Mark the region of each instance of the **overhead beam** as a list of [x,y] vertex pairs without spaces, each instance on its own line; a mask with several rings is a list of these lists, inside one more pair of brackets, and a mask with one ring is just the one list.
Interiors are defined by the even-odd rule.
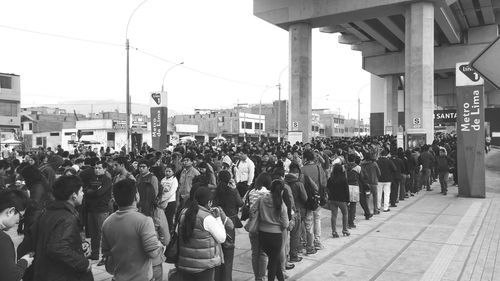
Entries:
[[463,9],[463,11],[470,26],[478,26],[479,24],[479,20],[476,13],[475,8],[473,4],[473,0],[460,0],[460,3]]
[[492,1],[493,0],[479,0],[479,3],[481,11],[485,24],[491,24],[495,23],[495,15],[493,10]]
[[351,34],[342,34],[342,35],[338,37],[338,42],[341,44],[351,44],[349,45],[359,44],[362,42],[359,38]]
[[457,44],[461,42],[461,31],[458,29],[457,24],[452,13],[446,12],[445,8],[441,7],[436,7],[435,12],[435,19],[437,23],[447,39],[451,44]]
[[404,43],[405,41],[404,29],[403,31],[393,20],[388,17],[382,17],[377,19],[389,30],[402,42]]
[[339,25],[336,25],[332,26],[328,26],[320,28],[320,32],[325,33],[336,33],[343,32],[347,31],[341,26]]
[[389,50],[393,52],[399,50],[398,46],[385,37],[385,36],[373,28],[365,22],[359,21],[358,22],[354,22],[354,25],[355,24],[365,32]]
[[342,27],[348,32],[356,36],[357,37],[362,41],[370,41],[370,38],[369,38],[364,34],[351,25],[352,24],[347,23],[345,24],[341,24]]

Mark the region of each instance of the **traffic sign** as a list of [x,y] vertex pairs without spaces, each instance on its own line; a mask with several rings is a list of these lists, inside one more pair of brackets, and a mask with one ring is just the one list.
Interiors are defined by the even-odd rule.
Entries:
[[292,124],[292,131],[294,131],[298,129],[299,127],[299,122],[297,121],[293,121]]
[[475,69],[479,73],[487,80],[498,89],[500,89],[500,37],[498,37],[475,58],[470,63],[471,67]]

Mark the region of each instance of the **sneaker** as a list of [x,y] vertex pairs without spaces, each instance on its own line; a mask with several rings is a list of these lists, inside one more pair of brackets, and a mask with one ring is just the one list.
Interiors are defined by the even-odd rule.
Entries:
[[377,210],[375,211],[374,212],[375,216],[376,215],[380,214],[380,212],[381,211]]
[[294,268],[296,266],[293,264],[286,264],[285,267],[286,270],[290,270]]
[[297,262],[301,262],[303,258],[298,256],[293,256],[295,257],[290,257],[290,260],[289,261],[293,263]]
[[397,205],[395,204],[391,204],[390,207],[397,207]]
[[324,249],[324,246],[320,243],[315,243],[314,246],[316,250],[320,250]]
[[356,225],[354,224],[349,224],[348,227],[349,229],[356,228]]
[[409,194],[413,197],[414,195],[415,197],[415,193],[414,193]]
[[310,249],[306,251],[306,255],[312,255],[317,253],[317,250],[315,249]]
[[387,210],[383,210],[383,212],[389,212],[391,210],[389,209],[385,209]]

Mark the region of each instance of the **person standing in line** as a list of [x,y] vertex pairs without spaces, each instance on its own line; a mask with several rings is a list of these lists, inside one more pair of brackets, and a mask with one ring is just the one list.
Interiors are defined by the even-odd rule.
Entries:
[[5,281],[21,281],[26,270],[33,263],[33,254],[26,254],[16,261],[16,253],[12,239],[6,232],[11,228],[18,224],[26,209],[28,198],[24,192],[17,190],[7,190],[3,191],[0,191],[0,258],[0,280]]
[[221,253],[221,244],[225,242],[227,236],[225,228],[225,225],[229,219],[219,208],[211,208],[212,198],[212,192],[208,186],[200,186],[195,190],[194,195],[186,204],[186,208],[181,211],[179,222],[179,256],[177,264],[177,272],[181,280],[186,281],[215,281],[215,269],[222,264],[223,260]]
[[[383,212],[390,212],[389,203],[390,205],[391,184],[393,180],[393,176],[396,172],[396,168],[393,162],[389,159],[390,155],[388,151],[385,148],[381,153],[377,163],[379,167],[381,172],[378,185],[378,192],[379,192],[377,200],[381,205],[382,196],[383,194]],[[398,207],[394,204],[391,204],[391,207]]]
[[[300,176],[301,172],[300,167],[295,163],[291,163],[289,167],[289,173],[285,175],[285,183],[289,185],[295,202],[295,206],[297,213],[294,217],[295,219],[295,225],[290,233],[290,262],[299,262],[303,259],[297,254],[301,251],[302,246],[300,242],[300,238],[302,226],[302,217],[305,217],[306,210],[305,205],[308,198],[304,185],[300,180]],[[312,226],[312,215],[309,224],[309,231]],[[312,246],[313,240],[311,235],[310,241]]]
[[274,180],[271,185],[271,192],[258,200],[253,207],[258,208],[260,217],[259,224],[259,242],[263,250],[269,258],[268,271],[268,281],[274,281],[276,277],[280,281],[284,281],[284,278],[280,262],[280,256],[282,244],[282,233],[284,229],[288,228],[289,222],[286,206],[283,201],[284,183],[280,180]]
[[[315,161],[316,157],[312,150],[309,149],[304,151],[303,155],[304,159],[304,165],[301,169],[304,176],[308,176],[316,185],[319,189],[320,196],[324,195],[326,191],[327,179],[323,169]],[[313,224],[314,242],[314,246],[316,250],[320,250],[324,248],[323,247],[320,241],[321,233],[321,220],[320,213],[321,207],[319,207],[313,211]]]
[[252,184],[254,179],[255,167],[254,162],[248,158],[248,152],[246,149],[242,149],[239,154],[239,159],[236,164],[237,171],[238,175],[235,177],[239,180],[236,184],[237,189],[240,195],[240,197],[244,197],[248,189]]
[[380,202],[378,199],[378,179],[380,178],[381,174],[379,167],[377,163],[374,159],[372,153],[366,153],[365,157],[365,161],[361,162],[361,177],[363,182],[369,186],[373,200],[373,214],[375,215],[380,214],[380,209],[381,207]]
[[431,177],[430,179],[432,166],[435,160],[433,155],[429,152],[429,146],[425,145],[422,148],[422,152],[420,155],[419,159],[419,163],[422,167],[421,182],[422,187],[425,187],[427,191],[432,191],[431,186],[430,188],[431,181]]
[[444,148],[440,148],[439,152],[439,156],[438,156],[436,161],[437,163],[437,168],[439,180],[441,188],[441,192],[443,195],[447,195],[448,187],[448,180],[450,167],[453,167],[453,159],[446,154],[446,150]]
[[[249,238],[251,246],[252,258],[252,268],[254,273],[255,281],[261,281],[265,280],[266,269],[268,262],[268,258],[262,249],[260,242],[258,233],[249,233]],[[254,188],[249,190],[243,199],[244,203],[248,201],[250,206],[253,206],[258,200],[260,198],[268,194],[271,185],[272,179],[271,175],[267,173],[261,173],[256,179],[255,183]]]
[[116,183],[113,187],[113,195],[117,204],[119,209],[105,220],[102,227],[102,251],[105,259],[106,271],[112,275],[115,281],[140,281],[151,280],[153,276],[152,260],[163,254],[164,248],[159,240],[157,236],[152,218],[138,212],[137,205],[139,198],[135,181],[127,178]]
[[80,233],[79,215],[75,207],[82,204],[83,196],[83,184],[78,176],[70,175],[72,176],[61,176],[54,182],[53,193],[55,200],[48,204],[46,210],[40,218],[32,227],[31,232],[33,244],[33,249],[36,254],[34,262],[34,280],[41,281],[90,281],[94,280],[91,270],[91,264],[84,255],[82,247],[82,239]]
[[240,228],[243,226],[238,216],[238,209],[243,206],[243,202],[237,190],[230,184],[231,178],[231,174],[227,171],[220,171],[218,175],[219,182],[215,192],[214,205],[222,208],[223,211],[232,222],[234,227],[227,229],[226,227],[227,239],[232,240],[230,244],[226,243],[226,246],[222,245],[222,249],[224,256],[224,262],[216,272],[219,281],[232,281],[232,275],[233,263],[235,248],[234,246],[236,242],[235,239],[236,237],[235,228]]
[[[356,205],[359,200],[359,196],[360,192],[364,192],[365,191],[360,189],[359,178],[361,170],[361,167],[355,163],[355,159],[358,157],[354,154],[348,154],[347,159],[347,163],[345,167],[346,171],[347,180],[349,187],[349,191],[353,191],[354,194],[350,194],[349,198],[348,209],[348,228],[356,228],[355,222],[356,209]],[[365,202],[361,202],[361,206],[363,207],[365,214],[365,218],[369,217],[369,210],[366,205],[366,199]]]
[[88,224],[91,240],[91,254],[89,258],[92,260],[98,260],[99,256],[101,239],[101,232],[102,224],[109,214],[109,203],[111,199],[111,179],[108,178],[105,173],[105,162],[97,161],[94,167],[94,176],[90,181],[90,186],[84,191],[87,208]]
[[334,164],[332,174],[328,181],[327,188],[329,196],[329,201],[331,212],[331,221],[332,235],[334,239],[340,237],[336,230],[336,224],[338,209],[340,209],[342,214],[342,236],[349,236],[350,234],[347,229],[348,225],[348,215],[349,193],[349,187],[347,179],[344,171],[342,165],[338,164]]
[[147,183],[151,183],[155,191],[155,195],[158,196],[159,190],[158,179],[154,174],[150,172],[150,163],[148,160],[144,159],[140,161],[138,166],[139,170],[139,174],[137,177],[137,185],[140,186],[138,185],[145,182]]
[[195,156],[191,153],[187,153],[182,159],[183,169],[181,172],[179,183],[179,188],[177,194],[177,198],[178,208],[183,208],[184,204],[189,197],[193,182],[193,180],[195,177],[200,175],[200,173],[193,165]]
[[[159,208],[155,194],[154,188],[151,183],[146,182],[142,182],[137,186],[140,200],[138,203],[138,208],[141,213],[148,217],[152,218],[155,228],[157,236],[159,240],[163,245],[163,246],[167,246],[170,240],[170,232],[168,226],[167,220],[163,209]],[[163,281],[163,269],[162,265],[165,260],[162,254],[152,259],[153,273],[153,281]]]
[[174,165],[168,165],[165,169],[165,177],[161,181],[161,187],[163,188],[163,192],[162,197],[160,201],[159,207],[165,210],[165,213],[169,228],[170,232],[174,232],[174,218],[176,210],[177,204],[176,199],[176,195],[178,187],[178,182],[174,172]]

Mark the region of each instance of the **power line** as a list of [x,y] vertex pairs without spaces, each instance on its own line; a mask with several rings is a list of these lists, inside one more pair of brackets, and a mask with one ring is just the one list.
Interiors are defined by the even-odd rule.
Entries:
[[[229,82],[233,83],[246,85],[254,87],[262,88],[269,87],[269,85],[266,85],[249,82],[245,81],[237,80],[225,77],[215,74],[200,70],[190,67],[185,64],[181,65],[179,65],[179,66],[197,73],[215,78]],[[136,47],[133,47],[132,49],[146,55],[171,64],[177,64],[177,63],[161,57],[157,55],[144,51]]]
[[124,46],[126,45],[109,42],[101,41],[96,40],[79,38],[65,35],[50,33],[38,31],[31,30],[22,28],[4,25],[0,24],[1,29],[2,28],[18,31],[30,33],[47,36],[54,37],[62,39],[77,41],[85,42],[89,43],[106,45],[118,47],[126,47]]

